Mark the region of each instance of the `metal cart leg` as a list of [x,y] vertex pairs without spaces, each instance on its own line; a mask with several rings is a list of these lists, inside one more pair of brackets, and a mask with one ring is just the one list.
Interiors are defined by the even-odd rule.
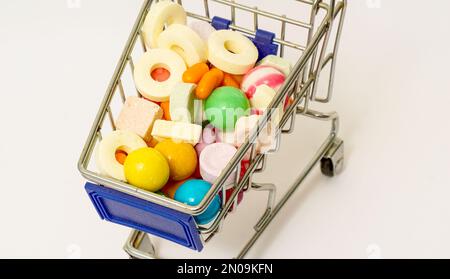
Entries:
[[331,177],[341,173],[343,169],[344,163],[344,143],[342,139],[336,138],[333,143],[330,147],[327,152],[321,160],[321,170],[324,175]]
[[266,228],[279,212],[289,199],[299,187],[313,169],[320,161],[322,165],[321,171],[328,176],[333,176],[339,173],[343,169],[344,159],[344,146],[343,141],[336,137],[339,125],[339,119],[336,113],[325,114],[311,110],[307,112],[303,112],[301,109],[297,111],[302,113],[304,115],[316,119],[328,121],[332,121],[332,127],[331,132],[314,157],[309,163],[297,179],[266,218],[258,223],[257,229],[254,234],[238,255],[238,259],[244,258],[249,251],[254,245]]
[[133,230],[127,240],[123,248],[128,255],[129,255],[130,259],[157,259],[155,249],[153,245],[149,236],[145,233],[137,230]]

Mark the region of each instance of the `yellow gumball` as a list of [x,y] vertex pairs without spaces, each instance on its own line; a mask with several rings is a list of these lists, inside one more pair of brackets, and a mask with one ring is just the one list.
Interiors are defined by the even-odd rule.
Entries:
[[168,162],[160,152],[152,148],[141,148],[130,153],[127,157],[124,163],[125,176],[127,180],[131,185],[153,192],[159,191],[168,182],[170,171]]
[[177,143],[171,140],[164,140],[156,145],[155,148],[157,150],[166,158],[169,164],[170,170],[170,178],[174,181],[180,181],[189,178],[195,171],[198,163],[197,154],[194,148],[191,144],[185,143]]

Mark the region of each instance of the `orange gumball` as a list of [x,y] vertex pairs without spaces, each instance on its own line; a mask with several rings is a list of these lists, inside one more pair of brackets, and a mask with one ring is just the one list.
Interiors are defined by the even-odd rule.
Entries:
[[204,63],[199,63],[194,65],[184,72],[183,77],[183,82],[188,83],[198,83],[202,78],[209,70],[208,64]]
[[174,181],[179,181],[184,180],[192,176],[196,169],[198,162],[197,154],[194,148],[191,144],[185,143],[181,143],[175,142],[171,140],[165,140],[155,145],[155,150],[159,151],[166,159],[168,161],[170,169],[170,179]]
[[222,83],[224,78],[224,73],[220,70],[216,68],[213,68],[203,76],[198,85],[195,92],[197,97],[197,98],[202,100],[207,99],[216,88],[221,86]]
[[163,193],[168,197],[172,199],[174,198],[176,192],[181,185],[185,183],[188,179],[187,180],[177,181],[171,181],[165,186],[161,189],[162,194]]
[[160,104],[161,108],[163,109],[164,115],[164,120],[171,121],[170,110],[170,102],[168,101],[166,102],[164,102]]

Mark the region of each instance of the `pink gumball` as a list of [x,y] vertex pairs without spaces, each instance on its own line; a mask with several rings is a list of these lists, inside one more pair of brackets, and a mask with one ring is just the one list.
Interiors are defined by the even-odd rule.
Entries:
[[268,86],[276,91],[282,86],[286,78],[284,74],[278,70],[270,66],[257,66],[246,74],[243,79],[243,81],[241,85],[241,89],[245,92],[249,100],[251,101],[256,91],[257,87],[264,84]]

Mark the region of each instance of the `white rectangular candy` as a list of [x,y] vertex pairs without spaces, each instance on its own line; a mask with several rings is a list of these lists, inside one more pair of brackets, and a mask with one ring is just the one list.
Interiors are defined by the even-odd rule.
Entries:
[[178,122],[161,120],[157,120],[153,126],[152,135],[156,140],[160,141],[166,139],[171,139],[174,141],[189,143],[195,145],[200,142],[202,131],[202,126],[183,122]]
[[116,126],[117,130],[130,131],[135,133],[141,137],[148,143],[151,139],[151,132],[155,121],[163,117],[163,110],[156,104],[150,101],[134,96],[128,97],[116,122]]

